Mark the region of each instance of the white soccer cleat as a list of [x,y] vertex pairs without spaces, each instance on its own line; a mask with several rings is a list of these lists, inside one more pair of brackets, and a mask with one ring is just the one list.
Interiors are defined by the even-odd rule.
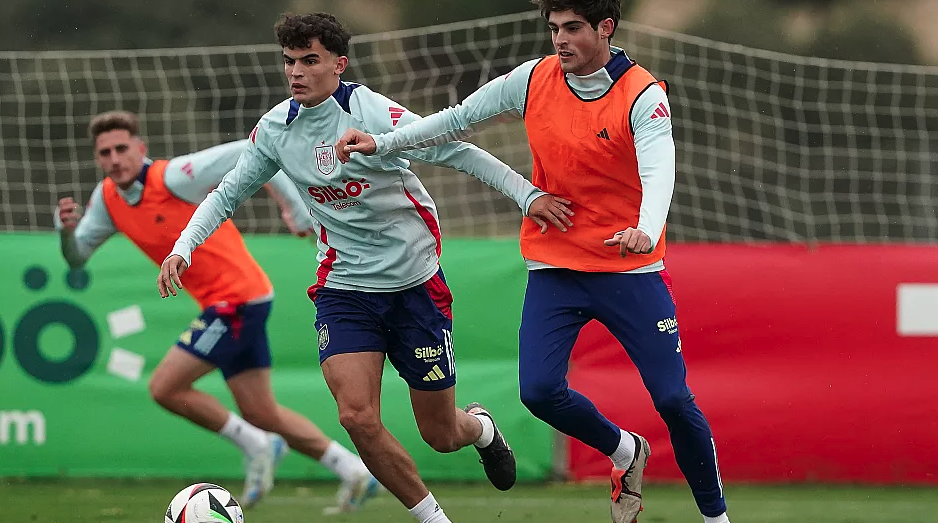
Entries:
[[351,480],[342,482],[336,496],[337,505],[333,507],[328,507],[324,509],[324,514],[330,515],[353,512],[362,507],[367,501],[380,493],[383,489],[383,487],[374,476],[369,473],[365,473]]
[[279,434],[268,433],[268,445],[264,450],[245,458],[245,477],[244,490],[240,500],[243,508],[249,508],[257,503],[273,489],[275,473],[280,462],[290,448]]
[[641,491],[642,485],[643,473],[650,455],[650,447],[646,439],[634,433],[630,433],[635,440],[635,454],[631,465],[626,471],[613,469],[611,475],[611,515],[613,523],[635,523],[639,514],[643,509]]

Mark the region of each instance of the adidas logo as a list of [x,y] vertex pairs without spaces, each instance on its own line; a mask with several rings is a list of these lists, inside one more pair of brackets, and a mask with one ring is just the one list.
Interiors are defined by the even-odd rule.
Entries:
[[603,128],[601,132],[596,135],[598,137],[606,140],[610,140],[609,134],[606,128]]
[[663,102],[661,102],[655,110],[654,114],[651,115],[651,119],[670,117],[670,114]]
[[194,177],[194,169],[191,161],[184,164],[180,170],[185,174],[185,175],[191,179],[195,178]]
[[437,381],[445,378],[444,374],[438,365],[434,365],[430,372],[422,379],[426,382],[433,381]]
[[400,108],[396,107],[389,107],[389,113],[391,118],[392,126],[396,126],[405,112],[405,109]]

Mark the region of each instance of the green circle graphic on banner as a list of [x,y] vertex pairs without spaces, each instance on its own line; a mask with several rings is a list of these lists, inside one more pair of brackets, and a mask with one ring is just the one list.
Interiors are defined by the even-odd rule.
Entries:
[[[27,312],[16,327],[13,342],[14,353],[22,368],[29,374],[38,380],[50,383],[62,383],[70,381],[82,375],[90,369],[97,356],[99,345],[99,334],[91,317],[84,311],[71,303],[60,301],[52,301],[38,305]],[[51,350],[56,354],[66,354],[63,358],[51,359],[46,356],[39,345],[44,330],[52,326],[61,326],[70,331],[73,337],[72,350]],[[54,335],[54,340],[61,337]]]

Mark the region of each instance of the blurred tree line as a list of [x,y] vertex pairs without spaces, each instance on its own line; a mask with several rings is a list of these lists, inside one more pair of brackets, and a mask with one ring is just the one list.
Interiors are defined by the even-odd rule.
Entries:
[[0,6],[0,49],[16,51],[26,50],[153,48],[266,43],[272,42],[272,26],[280,12],[289,7],[289,0],[268,0],[261,2],[253,0],[154,0],[4,0]]
[[859,61],[912,64],[921,62],[915,40],[908,30],[899,23],[888,3],[850,0],[714,0],[702,17],[681,31],[690,34],[725,42],[741,44],[750,47],[800,55]]
[[[416,27],[531,10],[535,7],[527,0],[388,0],[380,3],[395,16],[385,16],[356,7],[357,3],[337,4],[323,0],[143,0],[4,0],[0,6],[0,50],[108,49],[180,47],[271,43],[272,26],[280,12],[328,10],[337,14],[353,33]],[[914,39],[891,15],[886,3],[855,0],[686,0],[686,4],[707,4],[704,13],[679,31],[727,42],[797,54],[866,61],[915,63],[919,61]],[[623,19],[639,4],[653,0],[622,0]]]

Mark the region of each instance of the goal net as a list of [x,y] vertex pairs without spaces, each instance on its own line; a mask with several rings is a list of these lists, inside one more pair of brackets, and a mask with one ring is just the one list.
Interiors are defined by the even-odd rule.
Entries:
[[[937,241],[938,226],[938,68],[845,62],[792,56],[729,45],[622,22],[613,42],[657,76],[669,81],[678,161],[677,185],[669,219],[669,236],[676,241]],[[277,45],[78,52],[0,52],[0,231],[50,230],[56,200],[67,195],[86,201],[101,175],[96,169],[85,130],[93,114],[119,108],[139,113],[152,158],[167,158],[247,136],[262,113],[288,96]],[[361,82],[424,115],[456,103],[485,82],[523,62],[552,52],[548,28],[537,12],[353,38],[350,67],[343,80]],[[414,168],[438,203],[445,233],[464,236],[515,236],[521,215],[515,203],[471,177],[450,170],[415,164]],[[530,172],[530,155],[521,122],[491,128],[473,140],[527,176]],[[262,233],[285,232],[275,205],[262,190],[239,210],[235,218],[242,231]]]

